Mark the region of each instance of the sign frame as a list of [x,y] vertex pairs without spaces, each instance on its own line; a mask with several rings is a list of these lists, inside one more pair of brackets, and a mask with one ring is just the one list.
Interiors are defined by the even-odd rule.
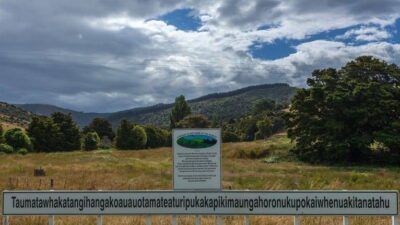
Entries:
[[[223,190],[222,179],[223,181],[222,160],[222,129],[220,128],[176,128],[172,129],[172,180],[173,190],[182,191],[217,191],[215,190],[221,191]],[[219,135],[219,139],[217,145],[218,145],[219,153],[219,175],[220,179],[219,184],[219,188],[176,188],[175,181],[175,154],[176,142],[175,131],[179,131],[177,130],[185,130],[194,132],[198,131],[198,132],[214,130],[212,131],[218,131]]]
[[[332,190],[326,191],[322,190],[314,191],[310,190],[306,191],[293,191],[289,190],[285,191],[241,191],[237,190],[229,191],[178,191],[165,190],[151,191],[145,191],[141,190],[135,191],[83,191],[71,190],[73,191],[64,190],[62,191],[3,191],[3,199],[2,212],[3,216],[27,216],[42,215],[65,216],[94,215],[114,215],[118,216],[129,215],[202,215],[260,215],[269,216],[273,215],[286,216],[298,216],[302,215],[309,216],[399,216],[399,192],[396,190],[373,190],[369,191],[365,190],[357,191],[338,191]],[[162,213],[153,213],[150,211],[145,213],[141,212],[133,213],[80,213],[51,213],[47,212],[39,213],[9,213],[5,214],[5,194],[32,193],[30,194],[39,193],[60,194],[65,193],[72,194],[76,193],[81,194],[113,194],[111,193],[122,194],[126,193],[137,194],[144,193],[149,194],[153,193],[162,194],[168,193],[173,194],[182,194],[186,193],[199,194],[227,194],[233,193],[242,194],[261,194],[265,193],[272,194],[276,193],[299,194],[333,194],[337,193],[344,194],[349,194],[353,193],[360,194],[395,194],[396,198],[396,210],[397,214],[389,213],[385,214],[383,213],[379,214],[345,213],[313,213],[315,214],[307,213],[249,213],[236,212],[228,213],[220,213],[216,212],[212,213],[195,213],[191,212],[177,213],[172,212]]]

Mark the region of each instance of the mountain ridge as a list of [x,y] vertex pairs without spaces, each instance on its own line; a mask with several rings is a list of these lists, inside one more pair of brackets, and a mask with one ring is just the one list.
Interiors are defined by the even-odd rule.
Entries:
[[[274,84],[265,84],[250,86],[232,91],[213,93],[188,100],[194,114],[204,114],[211,119],[217,119],[223,121],[240,117],[247,112],[255,101],[262,98],[268,98],[276,101],[279,103],[288,103],[297,88],[288,85],[284,83],[278,83]],[[115,125],[123,118],[128,119],[140,124],[151,124],[163,127],[167,127],[169,123],[169,111],[172,107],[174,103],[160,103],[152,106],[140,107],[108,113],[82,112],[68,109],[48,104],[18,104],[17,106],[25,110],[35,114],[48,116],[52,113],[57,112],[70,113],[80,127],[87,125],[94,117],[102,117],[107,119]],[[240,104],[239,110],[235,105]]]

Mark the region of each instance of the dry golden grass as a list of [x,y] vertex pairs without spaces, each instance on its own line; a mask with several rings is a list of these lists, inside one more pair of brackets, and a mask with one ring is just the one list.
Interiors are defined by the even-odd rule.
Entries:
[[[33,153],[25,156],[0,154],[0,190],[13,190],[30,189],[41,190],[50,189],[50,179],[54,180],[54,190],[93,190],[97,189],[106,190],[143,190],[155,189],[166,190],[172,188],[172,159],[170,147],[151,150],[129,151],[109,151],[105,150],[89,152],[51,153]],[[373,167],[338,167],[318,166],[282,160],[274,163],[266,163],[264,159],[236,158],[234,152],[240,150],[263,149],[268,152],[268,157],[281,155],[290,144],[284,135],[279,135],[266,142],[262,141],[246,143],[228,143],[223,145],[223,185],[225,189],[281,190],[332,189],[336,190],[345,189],[385,189],[398,190],[400,186],[400,167],[387,168]],[[293,224],[293,217],[256,216],[251,218],[252,224],[259,225],[278,225]],[[56,217],[56,224],[65,225],[89,225],[96,224],[96,217]],[[381,225],[390,224],[390,217],[350,217],[351,225]],[[106,216],[103,224],[116,224],[120,225],[137,224],[145,224],[145,218],[137,216],[128,217]],[[302,224],[314,225],[318,224],[329,225],[341,224],[341,217],[302,217]],[[47,217],[11,217],[11,225],[42,225],[47,224]],[[243,217],[225,217],[225,224],[243,224]],[[153,224],[170,224],[171,217],[153,217]],[[45,168],[47,177],[33,177],[33,169],[40,167]],[[180,224],[194,224],[194,217],[179,217]],[[215,217],[202,217],[202,224],[208,225],[215,224]]]

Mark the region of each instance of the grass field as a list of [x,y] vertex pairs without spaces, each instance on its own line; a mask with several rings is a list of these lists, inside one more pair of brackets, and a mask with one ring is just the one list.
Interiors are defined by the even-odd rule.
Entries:
[[[39,190],[50,189],[50,179],[55,180],[53,189],[72,190],[100,190],[144,190],[157,189],[166,190],[172,188],[172,159],[170,147],[150,150],[130,151],[101,150],[90,152],[81,151],[66,153],[34,153],[23,156],[0,154],[0,190],[38,189]],[[300,190],[319,189],[331,190],[352,189],[381,189],[400,190],[400,167],[379,167],[369,166],[347,167],[332,167],[320,165],[311,165],[293,161],[286,151],[292,146],[284,134],[273,136],[269,141],[260,141],[245,143],[229,143],[223,144],[223,189],[283,190],[296,189]],[[258,216],[252,218],[252,224],[280,225],[293,224],[293,217],[274,217]],[[390,224],[390,217],[350,217],[350,223],[356,225],[378,225]],[[57,217],[56,224],[65,225],[86,225],[95,224],[95,217]],[[145,224],[145,219],[141,217],[116,217],[110,216],[105,218],[105,224],[116,224],[120,225],[137,224]],[[341,224],[341,217],[302,217],[302,224],[322,224],[326,225]],[[11,217],[11,224],[32,225],[47,224],[46,217]],[[243,224],[243,217],[225,217],[225,224]],[[170,217],[154,217],[153,224],[170,224]],[[43,167],[46,172],[46,177],[33,177],[33,169]],[[194,224],[194,217],[182,217],[179,224]],[[211,217],[202,218],[202,224],[215,224],[215,219]]]

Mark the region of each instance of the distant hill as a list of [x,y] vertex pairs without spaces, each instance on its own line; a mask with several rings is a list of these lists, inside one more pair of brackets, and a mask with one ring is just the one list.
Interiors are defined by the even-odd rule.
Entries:
[[28,125],[33,115],[33,113],[29,112],[18,107],[14,105],[3,102],[0,102],[0,123],[6,128],[19,127],[26,128]]
[[[263,85],[252,86],[228,92],[210,94],[194,99],[188,101],[194,114],[203,114],[207,116],[211,119],[215,119],[225,121],[238,118],[249,112],[255,101],[264,98],[272,99],[279,103],[288,103],[297,89],[286,84],[265,84]],[[50,105],[36,104],[23,104],[18,106],[28,111],[41,115],[50,115],[51,113],[59,111],[65,113],[71,113],[75,121],[82,127],[88,124],[93,118],[98,117],[106,118],[112,122],[115,127],[121,119],[127,119],[142,124],[153,124],[158,126],[169,127],[169,116],[173,103],[169,104],[159,104],[147,107],[142,107],[111,113],[87,113],[74,111]]]
[[81,112],[63,108],[57,106],[45,104],[18,104],[20,105],[15,105],[27,111],[32,112],[35,114],[48,116],[55,112],[61,112],[66,114],[71,113],[71,114],[73,118],[79,126],[83,127],[91,122],[93,118],[99,117],[103,117],[106,118],[110,115],[107,113],[89,113]]

